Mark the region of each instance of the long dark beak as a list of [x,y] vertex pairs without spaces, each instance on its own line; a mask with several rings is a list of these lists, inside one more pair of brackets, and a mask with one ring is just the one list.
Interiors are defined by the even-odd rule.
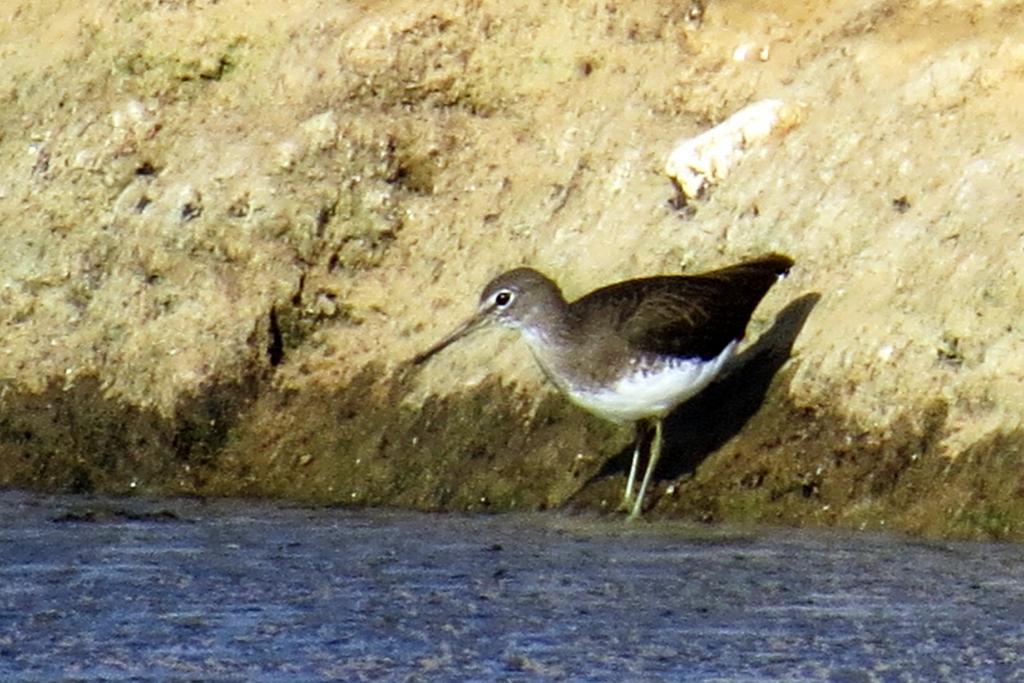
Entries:
[[409,362],[413,365],[419,365],[425,362],[451,344],[469,334],[486,325],[490,320],[489,316],[490,310],[485,310],[479,312],[450,333],[450,334],[428,349],[414,357]]

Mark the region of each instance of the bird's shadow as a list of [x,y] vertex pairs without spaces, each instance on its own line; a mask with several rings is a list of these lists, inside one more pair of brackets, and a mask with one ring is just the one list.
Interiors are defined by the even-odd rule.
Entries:
[[[791,355],[793,345],[811,312],[822,296],[818,293],[808,293],[790,302],[777,316],[772,326],[756,342],[733,359],[725,368],[722,377],[692,399],[683,404],[665,418],[663,455],[658,465],[657,479],[672,479],[694,472],[703,461],[738,433],[762,405],[772,380]],[[634,447],[632,443],[604,464],[589,482],[621,473],[629,467]]]

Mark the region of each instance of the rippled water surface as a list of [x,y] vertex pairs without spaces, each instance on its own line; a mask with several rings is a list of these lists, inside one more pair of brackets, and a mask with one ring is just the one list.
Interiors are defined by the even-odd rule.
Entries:
[[263,681],[394,680],[795,681],[1024,680],[1024,554],[1020,546],[972,543],[919,543],[895,538],[770,530],[747,531],[547,514],[480,517],[285,507],[247,502],[108,500],[46,496],[0,492],[0,681]]

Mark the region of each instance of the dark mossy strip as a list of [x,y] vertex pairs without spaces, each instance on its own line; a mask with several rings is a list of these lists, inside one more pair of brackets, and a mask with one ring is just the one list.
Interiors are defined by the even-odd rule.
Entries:
[[[516,387],[492,381],[464,395],[430,399],[421,408],[405,402],[415,377],[386,377],[369,367],[347,387],[292,393],[251,378],[208,389],[168,418],[106,397],[98,380],[81,380],[71,387],[55,384],[42,393],[8,393],[0,425],[0,485],[58,491],[272,497],[327,504],[400,506],[428,510],[615,509],[630,455],[632,430],[606,425],[551,394],[536,407]],[[648,515],[701,520],[902,530],[929,536],[1024,539],[1024,434],[1000,434],[951,460],[940,452],[946,406],[938,401],[926,415],[904,420],[883,436],[857,430],[833,415],[791,405],[785,400],[788,371],[769,378],[759,377],[765,358],[756,357],[682,410],[669,423],[664,464]]]
[[781,403],[767,406],[750,423],[741,438],[729,443],[674,487],[673,495],[662,500],[658,508],[666,514],[708,520],[751,521],[793,525],[820,525],[897,530],[932,537],[1024,539],[1024,434],[1018,432],[996,436],[951,460],[940,449],[946,406],[937,400],[925,415],[900,420],[884,437],[858,430],[830,415]]
[[218,493],[282,497],[355,505],[395,505],[429,510],[540,509],[562,505],[605,460],[623,447],[629,436],[568,406],[560,397],[552,395],[531,413],[532,402],[513,387],[494,380],[466,395],[432,398],[419,408],[403,403],[413,378],[392,378],[386,392],[376,370],[364,371],[349,387],[317,393],[269,392],[235,433],[217,468],[210,471],[206,487]]
[[78,493],[180,493],[202,488],[200,472],[215,465],[227,443],[230,430],[254,398],[259,380],[249,378],[214,386],[182,403],[171,417],[106,396],[102,383],[96,377],[83,377],[68,385],[55,380],[42,392],[9,392],[0,407],[0,486]]

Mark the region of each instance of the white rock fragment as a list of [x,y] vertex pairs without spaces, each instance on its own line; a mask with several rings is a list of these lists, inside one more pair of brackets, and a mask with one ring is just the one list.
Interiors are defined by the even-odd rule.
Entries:
[[765,139],[775,131],[783,132],[797,125],[802,117],[801,106],[788,104],[776,99],[768,99],[754,103],[736,113],[720,124],[695,137],[683,140],[676,145],[665,164],[665,171],[676,183],[686,198],[697,198],[708,186],[724,179],[749,147]]
[[275,149],[275,156],[278,167],[282,170],[290,170],[297,162],[300,156],[300,149],[298,144],[293,140],[284,140],[277,145]]
[[97,155],[94,149],[83,149],[76,152],[72,158],[71,163],[71,169],[81,170],[95,168]]
[[744,42],[737,46],[733,52],[732,57],[733,61],[738,62],[758,61],[765,62],[770,58],[770,45],[765,45],[759,46],[751,42]]
[[133,99],[123,104],[120,108],[113,110],[110,115],[110,119],[113,130],[115,140],[122,142],[129,140],[141,140],[151,138],[159,129],[159,123],[154,116],[154,112],[141,101]]
[[303,122],[300,126],[301,131],[308,147],[318,151],[322,151],[333,148],[337,143],[339,128],[337,118],[333,111],[329,110],[312,117]]

